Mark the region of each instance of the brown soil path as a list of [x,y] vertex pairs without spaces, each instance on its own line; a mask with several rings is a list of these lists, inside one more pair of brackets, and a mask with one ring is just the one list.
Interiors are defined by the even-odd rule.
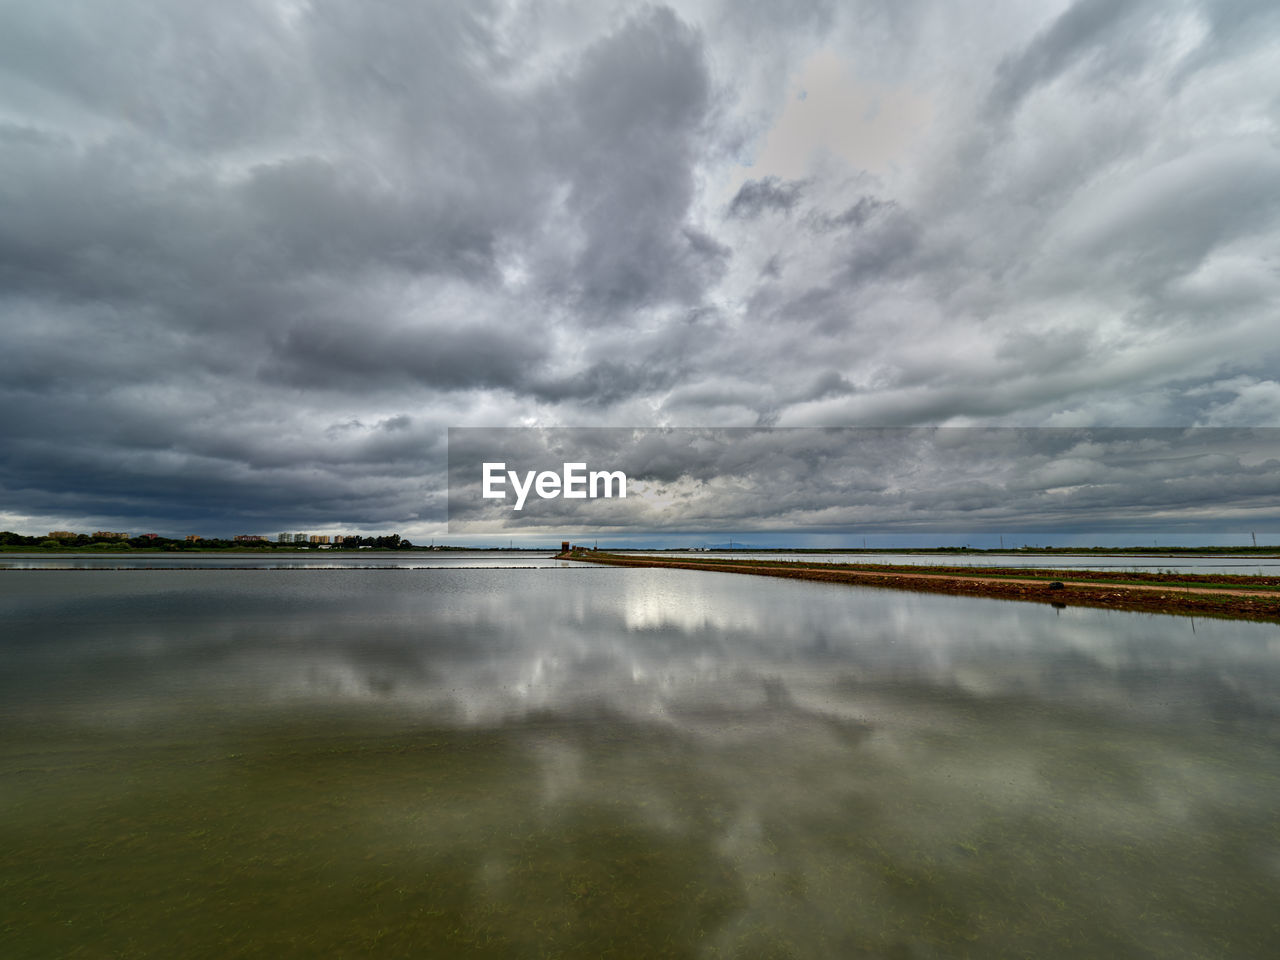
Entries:
[[[1003,576],[976,576],[968,574],[898,572],[893,573],[899,578],[927,580],[932,579],[957,580],[975,583],[998,583],[1015,582],[1043,584],[1043,577],[1001,575]],[[1206,594],[1235,594],[1249,596],[1266,596],[1280,600],[1280,593],[1273,589],[1228,586],[1218,587],[1180,587],[1175,588],[1177,593]],[[1084,579],[1059,579],[1065,589],[1081,586],[1096,586],[1120,589],[1151,590],[1169,592],[1174,588],[1159,584],[1148,584],[1116,583],[1104,580]],[[859,571],[855,569],[848,572],[856,576],[877,576],[877,571]],[[748,572],[753,568],[747,565],[733,564],[731,560],[726,566],[733,566],[739,570]],[[1073,571],[1060,571],[1069,576]]]
[[889,588],[1048,603],[1058,606],[1080,605],[1161,613],[1237,618],[1280,622],[1280,591],[1252,584],[1221,582],[1192,585],[1133,584],[1076,576],[1078,570],[1029,571],[1023,576],[1004,574],[996,576],[949,572],[917,572],[901,568],[860,569],[843,565],[802,566],[781,562],[696,561],[576,551],[561,556],[566,559],[620,566],[659,567],[781,577]]

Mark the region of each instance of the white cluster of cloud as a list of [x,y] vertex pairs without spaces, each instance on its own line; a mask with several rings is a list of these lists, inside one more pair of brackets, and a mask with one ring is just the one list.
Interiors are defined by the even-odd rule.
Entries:
[[1079,0],[1073,3],[689,2],[671,3],[258,0],[46,4],[8,0],[0,15],[0,526],[280,528],[319,524],[426,535],[444,521],[444,428],[474,425],[1269,425],[1280,419],[1276,309],[1280,289],[1279,8],[1266,0]]

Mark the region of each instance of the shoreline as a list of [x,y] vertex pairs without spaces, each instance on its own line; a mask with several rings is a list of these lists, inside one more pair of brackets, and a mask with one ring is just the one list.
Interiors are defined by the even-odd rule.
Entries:
[[980,574],[971,568],[868,565],[807,564],[789,561],[707,560],[638,557],[574,549],[558,559],[618,566],[654,567],[769,576],[881,588],[1049,604],[1057,608],[1079,606],[1184,616],[1198,616],[1280,623],[1280,578],[1251,576],[1227,577],[1201,574],[1114,572],[1003,568],[983,569]]

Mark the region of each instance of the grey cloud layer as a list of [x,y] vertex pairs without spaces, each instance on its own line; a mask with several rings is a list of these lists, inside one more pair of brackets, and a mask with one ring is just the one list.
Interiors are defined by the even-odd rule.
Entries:
[[[0,17],[0,526],[282,527],[305,523],[431,531],[444,520],[444,427],[481,424],[878,425],[946,423],[1253,425],[1280,419],[1274,322],[1280,291],[1280,171],[1274,50],[1280,31],[1275,5],[1248,1],[1029,5],[636,4],[392,2],[6,3]],[[850,104],[810,116],[794,128],[815,141],[802,170],[750,167],[791,112],[821,99],[796,85],[823,51],[844,63]],[[858,137],[904,143],[888,164],[864,167]]]
[[[449,432],[449,515],[451,532],[591,528],[628,531],[762,529],[822,533],[1037,530],[1096,532],[1105,530],[1206,532],[1247,529],[1249,523],[1280,524],[1280,429],[1052,428],[977,427],[973,428],[920,428],[454,429]],[[565,462],[584,462],[581,472],[621,470],[628,478],[627,498],[542,499],[532,487],[518,512],[511,480],[499,486],[502,499],[481,496],[484,463],[502,462],[526,487],[528,471],[562,472]]]

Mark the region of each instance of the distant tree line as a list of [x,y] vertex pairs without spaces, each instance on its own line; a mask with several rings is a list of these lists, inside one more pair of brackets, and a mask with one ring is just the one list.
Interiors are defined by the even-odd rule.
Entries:
[[343,548],[355,546],[365,546],[389,549],[408,549],[414,546],[410,541],[400,538],[397,533],[378,537],[364,537],[346,536],[341,544],[336,545]]
[[[236,541],[232,539],[208,538],[192,540],[162,537],[136,536],[125,539],[101,537],[81,533],[68,537],[50,538],[46,536],[28,536],[10,531],[0,531],[0,547],[54,547],[86,549],[131,549],[136,548],[157,549],[165,551],[223,549],[254,550],[273,549],[291,550],[302,549],[318,549],[320,545],[308,543],[277,543],[270,541]],[[388,549],[410,549],[415,545],[396,534],[369,537],[347,536],[341,544],[325,545],[332,549],[343,549],[365,547]]]

